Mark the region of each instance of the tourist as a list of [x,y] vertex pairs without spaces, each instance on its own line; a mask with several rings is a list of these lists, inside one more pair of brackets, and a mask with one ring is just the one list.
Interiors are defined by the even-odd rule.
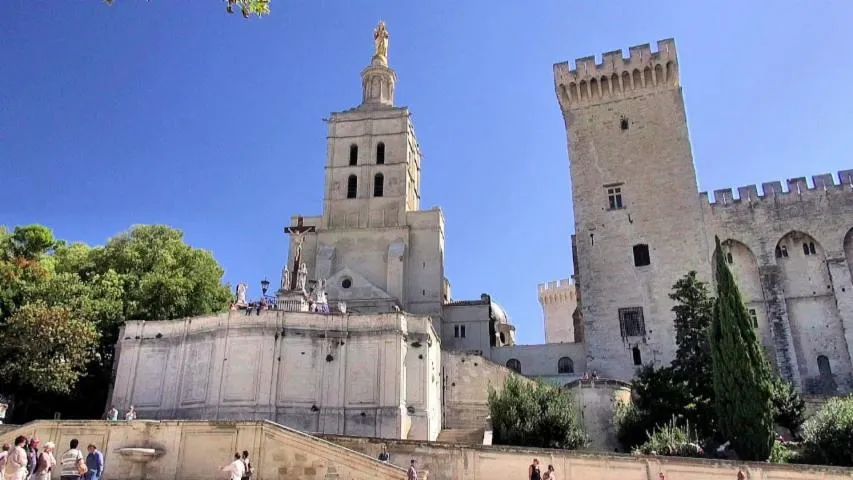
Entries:
[[381,451],[378,457],[378,460],[383,462],[387,462],[390,460],[390,456],[388,452],[387,451],[387,447],[384,443],[381,448]]
[[242,480],[245,468],[240,453],[234,453],[234,460],[230,464],[220,469],[224,472],[228,472],[230,480]]
[[4,474],[9,451],[11,447],[7,442],[2,445],[2,451],[0,451],[0,480],[4,480]]
[[127,421],[131,421],[136,420],[137,416],[135,409],[136,408],[132,405],[131,405],[125,415],[125,420]]
[[416,468],[416,461],[417,460],[413,459],[410,462],[410,466],[407,472],[407,480],[418,480],[418,476]]
[[104,466],[104,461],[103,454],[98,450],[94,444],[89,444],[87,450],[88,450],[88,454],[86,458],[86,465],[88,470],[84,478],[86,480],[97,480],[101,478]]
[[38,457],[36,467],[30,479],[31,480],[50,480],[52,469],[56,464],[56,460],[53,454],[56,445],[52,442],[47,442]]
[[28,442],[27,454],[28,458],[27,469],[27,478],[30,478],[33,474],[35,470],[37,463],[39,453],[38,448],[40,442],[37,438],[33,438]]
[[241,479],[250,479],[254,471],[252,464],[249,458],[249,452],[245,450],[242,453],[242,459],[244,466],[244,471]]
[[27,441],[26,436],[19,436],[14,439],[14,444],[9,451],[6,458],[5,475],[5,480],[24,480],[27,473],[27,467],[28,457],[24,447]]
[[555,469],[553,465],[548,465],[547,470],[542,476],[542,480],[556,480],[556,474]]
[[119,413],[118,408],[117,410],[113,404],[110,409],[107,413],[107,420],[110,421],[117,421],[118,419]]
[[534,458],[532,463],[529,468],[529,480],[542,480],[539,464],[539,460],[536,458]]
[[60,476],[61,480],[80,480],[81,476],[85,474],[87,469],[82,452],[78,449],[79,441],[75,438],[70,441],[69,446],[69,450],[62,454],[59,461],[60,465]]

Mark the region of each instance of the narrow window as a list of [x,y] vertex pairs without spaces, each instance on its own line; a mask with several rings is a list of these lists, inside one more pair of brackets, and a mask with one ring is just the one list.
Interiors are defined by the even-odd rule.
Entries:
[[358,147],[356,144],[352,144],[350,147],[349,164],[351,166],[357,165],[358,151]]
[[787,246],[783,245],[782,244],[781,249],[782,256],[787,258],[788,256]]
[[465,325],[461,325],[460,328],[460,336],[461,338],[465,338],[466,336],[466,327]]
[[571,358],[567,357],[563,357],[558,360],[558,374],[567,374],[574,373],[573,362]]
[[377,146],[376,153],[376,164],[381,165],[385,163],[385,145],[383,142],[379,142]]
[[621,118],[620,122],[620,126],[621,130],[628,130],[629,126],[629,122],[628,122],[627,118]]
[[777,245],[776,249],[775,250],[775,254],[776,258],[779,258],[788,257],[788,254],[787,249],[785,245]]
[[634,366],[642,366],[642,360],[641,353],[639,347],[635,345],[632,350],[633,362]]
[[821,355],[817,357],[817,362],[820,376],[825,378],[827,377],[831,377],[832,373],[829,361],[827,356]]
[[459,338],[460,328],[459,330],[459,325],[455,325],[454,328],[454,336],[455,338]]
[[809,247],[807,243],[803,243],[803,248],[805,256],[810,254]]
[[642,244],[638,244],[633,246],[634,263],[636,267],[650,265],[650,257],[648,245]]
[[733,264],[733,256],[731,252],[727,252],[726,255],[726,259],[729,264]]
[[512,358],[513,359],[509,359],[506,363],[507,368],[516,372],[520,374],[521,372],[521,364],[519,360]]
[[757,329],[758,325],[757,313],[755,309],[749,309],[749,314],[752,320],[753,327]]
[[377,173],[374,177],[374,197],[382,197],[384,192],[384,177],[381,173]]
[[606,189],[608,200],[608,205],[611,210],[615,209],[619,209],[623,208],[623,203],[622,196],[621,187],[607,187]]
[[779,247],[778,244],[775,250],[775,257],[777,258],[781,258],[782,256],[780,245]]
[[357,178],[355,175],[351,175],[348,177],[347,188],[347,198],[349,199],[356,198],[357,194]]
[[618,310],[621,333],[623,338],[628,337],[645,336],[646,334],[642,307],[631,307],[629,308],[621,308]]
[[810,254],[814,255],[816,252],[815,246],[813,242],[809,242],[808,246],[809,248]]

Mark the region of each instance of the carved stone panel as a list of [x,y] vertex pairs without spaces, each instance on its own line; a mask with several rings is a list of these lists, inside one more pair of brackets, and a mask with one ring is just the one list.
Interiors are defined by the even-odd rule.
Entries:
[[159,347],[143,348],[140,354],[134,385],[132,399],[132,404],[138,407],[161,407],[166,367],[168,355],[168,348]]
[[315,348],[310,340],[287,337],[285,343],[281,357],[281,365],[279,370],[278,403],[308,403],[315,402],[317,398],[317,386],[321,372],[315,353]]
[[378,387],[380,382],[378,365],[379,355],[378,347],[375,343],[359,342],[349,344],[346,380],[347,404],[352,405],[377,405],[379,396]]
[[181,404],[186,405],[205,402],[208,395],[209,375],[211,368],[211,359],[213,344],[209,342],[200,342],[189,345],[184,362],[182,375]]
[[258,380],[260,368],[260,359],[261,347],[260,338],[234,338],[229,341],[226,357],[224,383],[222,387],[224,402],[253,402],[257,400],[258,394]]

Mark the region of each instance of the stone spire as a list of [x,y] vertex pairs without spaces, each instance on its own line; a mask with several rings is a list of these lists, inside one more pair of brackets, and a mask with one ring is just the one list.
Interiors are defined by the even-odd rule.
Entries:
[[362,71],[363,97],[362,105],[376,105],[393,106],[394,91],[396,79],[396,74],[388,65],[388,45],[390,37],[382,20],[374,30],[374,53],[370,65]]

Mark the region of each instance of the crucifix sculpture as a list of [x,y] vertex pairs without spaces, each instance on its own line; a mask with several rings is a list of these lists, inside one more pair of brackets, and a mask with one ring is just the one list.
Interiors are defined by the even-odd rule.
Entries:
[[286,286],[288,290],[295,288],[301,263],[302,249],[302,245],[306,234],[316,232],[316,227],[303,225],[303,217],[299,216],[297,220],[297,226],[287,227],[284,229],[285,233],[290,234],[294,242],[293,244],[296,249],[294,257],[294,261],[293,268],[290,273],[291,278],[287,280],[287,284]]

